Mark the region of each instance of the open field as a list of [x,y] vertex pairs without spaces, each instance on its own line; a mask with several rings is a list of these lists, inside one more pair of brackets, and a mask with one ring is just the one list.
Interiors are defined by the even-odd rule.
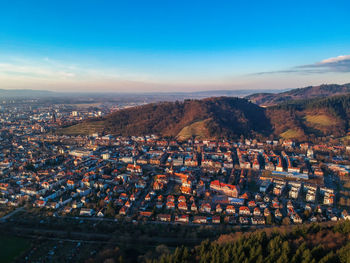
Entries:
[[290,129],[280,134],[281,137],[285,139],[297,138],[301,136],[302,136],[301,132],[297,130],[293,129]]
[[5,236],[1,235],[0,238],[0,248],[1,262],[5,263],[10,262],[12,262],[25,251],[30,248],[30,243],[31,242],[26,239],[15,237]]
[[65,128],[63,128],[57,131],[58,134],[73,135],[90,135],[96,132],[100,132],[103,130],[104,126],[104,122],[102,121],[96,121],[94,122],[87,122],[81,123]]
[[335,124],[335,120],[330,117],[324,114],[319,114],[321,115],[306,115],[305,118],[306,121],[311,124],[325,126],[330,126]]
[[210,119],[205,119],[207,120],[199,121],[198,121],[190,125],[183,128],[179,133],[177,137],[179,138],[177,139],[184,140],[189,139],[193,136],[197,138],[209,138],[209,133],[207,127],[206,129],[206,125],[209,120]]

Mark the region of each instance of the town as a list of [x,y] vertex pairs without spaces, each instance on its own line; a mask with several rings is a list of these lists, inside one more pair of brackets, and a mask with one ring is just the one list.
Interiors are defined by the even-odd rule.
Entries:
[[106,107],[89,107],[84,110],[74,106],[61,105],[56,107],[39,105],[35,102],[19,103],[4,101],[1,107],[0,203],[1,221],[6,221],[20,209],[29,210],[48,217],[81,219],[88,218],[132,222],[150,222],[167,224],[242,225],[285,225],[350,219],[349,211],[350,201],[344,190],[350,183],[350,148],[330,139],[323,142],[298,142],[283,139],[259,140],[252,138],[241,138],[235,141],[194,139],[182,141],[171,138],[161,138],[155,135],[124,137],[94,133],[87,136],[69,136],[56,134],[55,130],[61,125],[110,113],[114,109]]
[[1,1],[0,17],[0,263],[77,263],[286,263],[350,263],[350,47],[349,20],[350,1],[58,1]]

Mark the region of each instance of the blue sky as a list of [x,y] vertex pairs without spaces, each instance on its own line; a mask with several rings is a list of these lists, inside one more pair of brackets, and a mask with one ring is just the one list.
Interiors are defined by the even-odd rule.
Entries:
[[149,0],[145,1],[61,0],[10,1],[0,0],[0,88],[16,88],[47,89],[61,91],[178,91],[226,89],[285,89],[325,83],[343,83],[350,82],[350,23],[348,16],[350,9],[350,1],[231,1]]

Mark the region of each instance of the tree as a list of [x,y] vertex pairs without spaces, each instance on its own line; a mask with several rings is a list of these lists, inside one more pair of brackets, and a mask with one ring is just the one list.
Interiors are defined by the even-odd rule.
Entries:
[[309,210],[305,210],[304,212],[304,216],[307,220],[310,216],[311,214],[311,211]]
[[350,242],[347,242],[349,243],[338,251],[339,258],[341,263],[350,263]]
[[272,216],[270,213],[266,218],[266,222],[269,226],[270,225],[273,223]]
[[310,263],[312,260],[312,255],[309,249],[308,249],[304,250],[304,251],[302,255],[302,263]]
[[113,217],[115,216],[115,210],[113,206],[112,202],[109,202],[106,209],[106,216]]
[[289,225],[290,224],[290,220],[289,217],[284,217],[282,221],[282,224],[285,225]]
[[170,254],[170,250],[169,249],[166,245],[162,244],[160,245],[158,245],[155,250],[156,250],[157,253],[161,255],[164,254]]

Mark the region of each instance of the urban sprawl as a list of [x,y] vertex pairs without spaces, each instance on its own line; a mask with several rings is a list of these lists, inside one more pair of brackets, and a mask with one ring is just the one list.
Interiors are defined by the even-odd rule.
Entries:
[[193,224],[224,224],[247,225],[296,224],[306,222],[336,221],[350,218],[347,208],[350,200],[342,195],[342,185],[349,183],[349,147],[328,142],[313,143],[309,142],[299,143],[289,140],[273,140],[258,141],[254,139],[241,138],[235,141],[223,140],[200,140],[194,139],[183,141],[160,138],[154,135],[122,137],[94,133],[88,136],[71,136],[57,135],[54,131],[60,126],[88,118],[101,116],[116,109],[103,107],[82,109],[73,105],[44,106],[32,101],[3,101],[0,110],[1,127],[0,140],[0,207],[3,212],[1,220],[6,220],[6,214],[30,207],[47,216],[58,217],[67,217],[79,219],[87,217],[118,221]]

